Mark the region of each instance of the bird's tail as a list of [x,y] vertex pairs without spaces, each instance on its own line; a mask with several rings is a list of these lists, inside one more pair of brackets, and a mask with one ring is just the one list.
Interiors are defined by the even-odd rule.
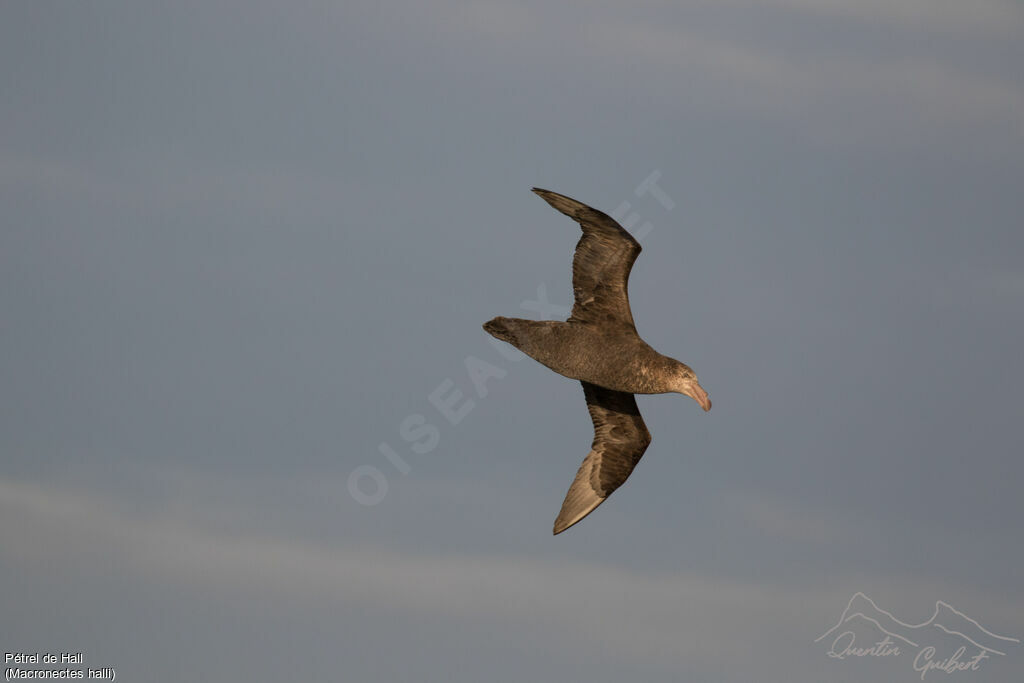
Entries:
[[520,339],[516,332],[516,325],[517,319],[502,317],[497,317],[483,324],[483,329],[496,338],[506,342],[518,348],[520,347]]

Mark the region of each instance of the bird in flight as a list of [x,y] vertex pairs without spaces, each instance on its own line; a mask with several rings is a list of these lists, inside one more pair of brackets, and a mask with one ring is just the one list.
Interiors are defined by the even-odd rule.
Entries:
[[627,287],[631,267],[642,248],[639,243],[611,217],[569,197],[535,187],[534,191],[557,210],[578,222],[583,230],[573,258],[574,307],[565,322],[496,317],[482,326],[489,334],[512,345],[559,374],[580,381],[595,431],[592,445],[568,491],[552,530],[557,535],[583,519],[626,481],[652,440],[639,411],[633,394],[681,393],[692,398],[707,412],[712,405],[691,367],[657,352],[638,336],[630,309]]

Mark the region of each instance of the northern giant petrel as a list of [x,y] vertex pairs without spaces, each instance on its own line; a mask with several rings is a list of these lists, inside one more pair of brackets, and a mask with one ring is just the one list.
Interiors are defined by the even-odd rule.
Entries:
[[629,306],[627,284],[632,265],[642,248],[639,243],[611,217],[566,196],[538,188],[532,189],[553,207],[580,223],[583,233],[576,247],[573,263],[574,306],[566,322],[497,317],[482,325],[490,335],[507,342],[561,375],[581,381],[594,428],[594,441],[569,490],[553,527],[556,535],[583,519],[625,482],[652,440],[632,394],[680,393],[694,398],[706,412],[712,404],[689,366],[656,352],[638,336]]

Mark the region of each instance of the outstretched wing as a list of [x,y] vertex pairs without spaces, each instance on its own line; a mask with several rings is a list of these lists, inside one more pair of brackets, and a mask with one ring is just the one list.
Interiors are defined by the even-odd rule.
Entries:
[[584,460],[567,494],[554,525],[554,534],[558,534],[583,519],[626,481],[650,443],[651,437],[639,412],[633,394],[611,390],[586,382],[582,382],[586,400],[594,427],[594,438],[591,450]]
[[628,299],[627,283],[632,266],[641,249],[640,244],[610,216],[566,196],[534,187],[533,191],[544,199],[554,208],[580,223],[583,233],[577,245],[573,262],[573,283],[575,302],[569,320],[602,326],[623,325],[635,330]]

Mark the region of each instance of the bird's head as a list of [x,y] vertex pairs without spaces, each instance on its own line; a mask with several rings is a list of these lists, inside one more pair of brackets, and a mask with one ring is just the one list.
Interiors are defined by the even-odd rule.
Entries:
[[706,411],[711,410],[711,402],[707,393],[700,384],[694,372],[686,364],[679,363],[674,372],[672,391],[691,397]]

